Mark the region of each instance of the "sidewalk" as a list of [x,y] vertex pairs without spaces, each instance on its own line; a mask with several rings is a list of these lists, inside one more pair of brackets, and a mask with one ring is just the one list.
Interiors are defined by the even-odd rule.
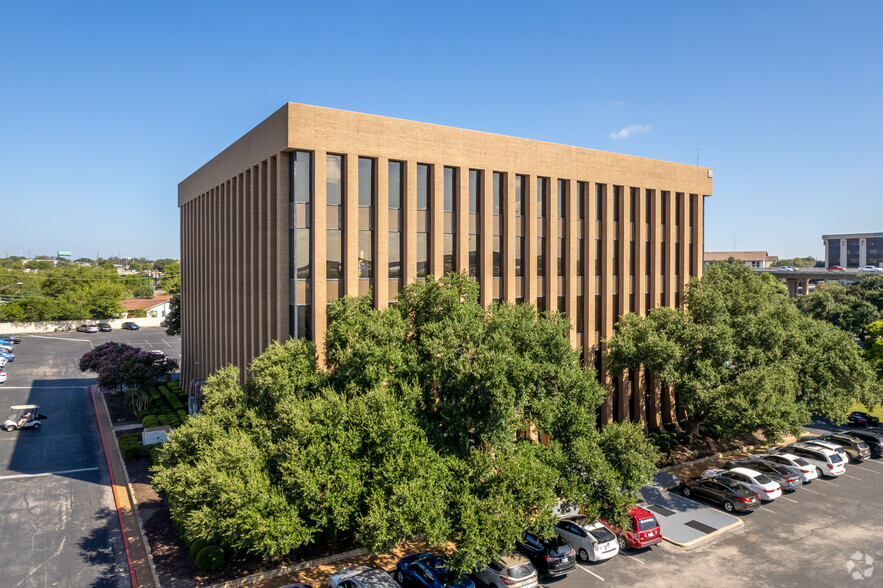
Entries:
[[118,447],[103,394],[99,391],[97,385],[93,385],[90,389],[98,421],[100,433],[110,473],[113,494],[124,539],[130,574],[133,587],[155,588],[157,585],[150,561],[145,539],[142,534],[140,524],[128,486],[125,468]]

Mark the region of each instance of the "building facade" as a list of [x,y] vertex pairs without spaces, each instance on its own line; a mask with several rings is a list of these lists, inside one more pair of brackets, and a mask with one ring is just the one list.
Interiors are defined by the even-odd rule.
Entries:
[[[466,271],[479,281],[482,304],[523,302],[566,313],[572,322],[571,343],[583,348],[586,362],[600,369],[602,340],[611,336],[618,315],[631,311],[643,314],[655,305],[679,305],[685,284],[702,270],[704,197],[712,195],[711,169],[397,119],[288,103],[180,184],[182,283],[182,378],[191,383],[230,363],[242,370],[273,341],[303,336],[316,341],[322,355],[328,305],[340,296],[372,293],[377,308],[392,303],[404,284],[453,271]],[[674,418],[677,411],[671,391],[661,389],[643,369],[613,378],[603,376],[609,392],[600,414],[602,422],[630,419],[654,424]]]
[[743,262],[747,266],[753,268],[767,268],[772,266],[778,260],[778,256],[771,256],[765,251],[743,251],[721,252],[712,252],[706,251],[704,254],[704,264],[722,261],[726,261],[731,257]]
[[836,266],[852,269],[868,266],[883,267],[883,232],[871,233],[822,235],[825,251],[825,267]]

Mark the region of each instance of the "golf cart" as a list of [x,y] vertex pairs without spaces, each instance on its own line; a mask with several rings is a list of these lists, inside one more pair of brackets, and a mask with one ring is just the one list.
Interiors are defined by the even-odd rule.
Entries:
[[11,406],[8,418],[2,423],[2,428],[7,431],[12,431],[16,429],[30,428],[37,429],[42,425],[40,421],[47,418],[46,415],[39,414],[39,405],[21,405]]

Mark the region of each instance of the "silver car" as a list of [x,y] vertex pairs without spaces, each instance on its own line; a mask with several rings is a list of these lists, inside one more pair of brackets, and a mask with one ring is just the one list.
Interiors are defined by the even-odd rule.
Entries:
[[748,456],[751,460],[763,462],[772,465],[782,466],[788,469],[792,473],[798,475],[804,484],[811,482],[819,477],[818,468],[804,459],[789,453],[781,453],[777,454],[757,454]]
[[329,588],[399,588],[395,581],[386,572],[382,570],[370,568],[366,566],[345,567],[332,575],[328,584]]
[[474,573],[473,576],[485,586],[492,588],[534,588],[538,586],[538,575],[535,567],[525,556],[513,553],[501,557],[497,560],[492,562],[486,567]]
[[611,558],[619,552],[619,546],[615,535],[599,521],[589,525],[587,517],[579,517],[581,518],[560,520],[555,527],[555,532],[566,541],[576,551],[578,558],[584,562],[590,561],[594,562],[601,561]]

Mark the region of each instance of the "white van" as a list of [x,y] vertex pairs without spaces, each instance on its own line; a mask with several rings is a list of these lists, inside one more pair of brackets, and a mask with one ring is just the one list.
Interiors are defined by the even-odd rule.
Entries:
[[831,450],[815,444],[799,443],[795,443],[787,447],[787,452],[804,459],[819,469],[820,475],[828,477],[836,477],[845,473],[845,467],[844,460],[835,452]]

